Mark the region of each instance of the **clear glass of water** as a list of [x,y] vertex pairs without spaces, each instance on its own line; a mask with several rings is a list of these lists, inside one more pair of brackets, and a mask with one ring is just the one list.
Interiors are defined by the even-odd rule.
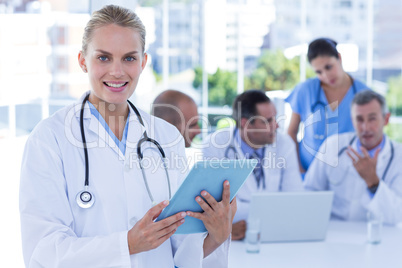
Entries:
[[371,212],[367,212],[367,239],[368,243],[374,244],[378,244],[381,242],[382,230],[382,216],[379,214],[375,214]]
[[260,249],[260,220],[257,218],[251,218],[253,219],[248,219],[247,224],[246,235],[245,239],[246,245],[246,252],[251,253],[259,253]]

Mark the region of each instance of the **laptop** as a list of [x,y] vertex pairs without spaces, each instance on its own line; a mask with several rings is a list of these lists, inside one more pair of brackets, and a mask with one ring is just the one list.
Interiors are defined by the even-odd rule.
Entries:
[[281,242],[304,241],[319,241],[325,239],[330,217],[333,198],[333,191],[307,191],[305,192],[276,192],[254,193],[251,199],[249,215],[250,219],[256,217],[260,219],[261,229],[261,242]]

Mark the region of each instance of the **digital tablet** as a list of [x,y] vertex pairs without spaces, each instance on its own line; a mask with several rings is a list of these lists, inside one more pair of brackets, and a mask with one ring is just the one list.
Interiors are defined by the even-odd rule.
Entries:
[[[195,196],[200,196],[201,191],[205,190],[215,198],[218,202],[222,200],[223,182],[228,179],[230,186],[230,201],[234,198],[240,188],[256,166],[258,161],[255,159],[228,160],[212,160],[200,161],[195,164],[179,188],[170,201],[169,205],[165,208],[156,220],[158,221],[177,213],[181,211],[185,211],[202,212],[203,210],[195,200]],[[207,231],[202,221],[192,217],[186,216],[185,221],[177,230],[175,234],[181,234],[198,233]]]

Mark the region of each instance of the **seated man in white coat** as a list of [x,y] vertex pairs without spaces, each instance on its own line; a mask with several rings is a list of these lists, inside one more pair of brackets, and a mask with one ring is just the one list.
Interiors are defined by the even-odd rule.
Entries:
[[255,90],[249,90],[236,97],[233,106],[233,118],[236,122],[236,127],[222,129],[208,136],[205,142],[203,151],[205,159],[227,159],[256,158],[260,162],[237,194],[237,210],[232,228],[232,240],[244,239],[246,227],[246,220],[248,216],[249,204],[252,193],[264,191],[270,192],[283,191],[303,191],[303,185],[298,166],[296,147],[292,139],[286,134],[277,133],[276,110],[274,105],[263,91]]
[[385,224],[395,224],[402,221],[402,169],[398,166],[402,159],[402,150],[401,145],[391,140],[383,133],[383,129],[388,123],[390,115],[383,97],[374,91],[367,90],[357,93],[352,102],[351,109],[352,122],[356,131],[332,136],[327,139],[320,151],[327,151],[319,158],[315,158],[305,177],[305,189],[310,190],[334,190],[334,199],[331,217],[344,220],[365,221],[367,212],[381,215]]

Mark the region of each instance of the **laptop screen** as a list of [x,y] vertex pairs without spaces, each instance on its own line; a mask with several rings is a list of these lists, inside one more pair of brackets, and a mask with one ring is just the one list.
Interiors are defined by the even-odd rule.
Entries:
[[333,191],[306,191],[304,192],[274,192],[256,193],[252,195],[250,207],[249,218],[256,217],[260,219],[261,225],[261,242],[281,242],[325,240],[330,217],[333,195]]

